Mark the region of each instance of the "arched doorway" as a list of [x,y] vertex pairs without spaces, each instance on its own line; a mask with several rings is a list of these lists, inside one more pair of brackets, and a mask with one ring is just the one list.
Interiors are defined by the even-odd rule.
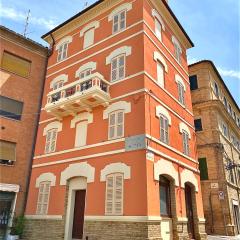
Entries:
[[185,198],[186,212],[186,216],[188,220],[187,227],[190,240],[191,239],[195,239],[195,235],[194,218],[194,197],[193,195],[195,191],[194,190],[194,186],[193,188],[190,184],[186,183],[185,186]]

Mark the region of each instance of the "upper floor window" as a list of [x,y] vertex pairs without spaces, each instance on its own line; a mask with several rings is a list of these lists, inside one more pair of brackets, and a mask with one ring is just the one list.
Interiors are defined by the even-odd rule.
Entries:
[[124,78],[125,76],[125,55],[122,55],[118,56],[112,59],[111,66],[111,79],[112,81],[116,81]]
[[21,120],[22,113],[23,107],[23,102],[17,101],[4,96],[0,96],[0,116],[6,117],[9,118],[16,120]]
[[194,121],[195,131],[202,131],[202,123],[201,119],[195,119]]
[[55,90],[59,88],[63,87],[64,83],[64,81],[59,81],[53,84],[53,90]]
[[223,123],[222,125],[223,135],[228,138],[229,134],[228,135],[228,130],[227,126]]
[[169,143],[169,122],[167,117],[161,114],[159,117],[160,117],[160,141],[167,144]]
[[177,39],[176,40],[176,36],[175,38],[173,35],[172,40],[174,47],[174,54],[178,62],[181,63],[181,59],[182,49]]
[[155,51],[154,54],[154,59],[157,63],[157,81],[159,85],[163,88],[164,88],[165,84],[165,72],[168,72],[168,66],[164,58],[159,52]]
[[83,71],[80,73],[80,79],[84,78],[90,75],[91,75],[92,69],[87,69]]
[[227,105],[227,100],[225,96],[224,96],[223,100],[225,108],[227,109],[227,107],[228,103]]
[[72,41],[72,37],[70,36],[66,36],[68,37],[65,37],[59,41],[56,45],[56,49],[58,52],[57,58],[57,62],[59,62],[67,58],[68,47],[69,43],[73,42]]
[[49,198],[50,194],[50,190],[51,182],[49,181],[45,181],[47,182],[41,182],[39,185],[39,190],[37,203],[37,207],[36,214],[42,215],[46,215],[48,211]]
[[187,133],[184,129],[182,132],[183,146],[183,153],[186,155],[190,155],[189,139],[189,136],[188,131]]
[[62,74],[58,76],[53,79],[50,83],[50,88],[53,88],[51,89],[55,90],[64,86],[64,82],[65,84],[68,80],[68,75],[64,74]]
[[16,143],[6,141],[2,140],[0,140],[0,164],[11,165],[13,165],[14,161],[16,161]]
[[177,84],[178,88],[178,99],[181,104],[185,105],[185,92],[183,84],[182,85],[179,81]]
[[237,124],[240,128],[240,118],[237,118]]
[[152,14],[155,20],[155,33],[157,37],[161,42],[162,40],[162,30],[165,30],[165,26],[163,21],[159,13],[154,9],[152,10]]
[[219,90],[218,86],[216,82],[214,82],[214,92],[217,97],[219,97]]
[[231,116],[232,116],[232,108],[230,104],[228,104],[228,111]]
[[56,147],[57,133],[58,130],[55,128],[53,129],[51,129],[47,131],[46,137],[45,152],[45,153],[49,153],[54,152]]
[[112,32],[115,33],[119,32],[125,29],[126,28],[126,24],[127,12],[128,11],[132,9],[132,3],[125,3],[115,8],[108,17],[108,21],[112,21]]
[[16,74],[22,77],[26,77],[25,78],[29,77],[30,72],[31,68],[31,61],[18,56],[4,50],[1,63],[1,68],[5,70]]
[[193,75],[189,77],[190,85],[190,90],[194,90],[198,89],[198,84],[197,75]]
[[105,210],[105,214],[108,215],[122,215],[123,213],[123,185],[124,181],[123,174],[121,173],[115,173],[113,174],[109,174],[106,178],[106,191]]
[[109,129],[108,133],[109,139],[113,139],[120,138],[124,136],[124,112],[121,110],[117,111],[116,111],[109,114]]
[[160,212],[161,216],[164,216],[171,217],[171,202],[170,185],[170,181],[166,178],[162,176],[160,176],[159,182],[159,186],[160,204]]
[[236,122],[236,114],[233,110],[233,118]]

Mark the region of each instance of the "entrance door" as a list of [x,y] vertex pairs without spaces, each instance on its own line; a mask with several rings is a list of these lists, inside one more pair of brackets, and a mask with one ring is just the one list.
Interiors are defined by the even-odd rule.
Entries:
[[237,228],[237,233],[240,234],[240,214],[238,205],[233,205],[234,216],[236,228]]
[[84,220],[85,202],[86,190],[78,190],[75,192],[75,196],[74,215],[73,221],[72,238],[74,239],[82,239],[83,237],[83,230]]
[[194,221],[193,214],[192,197],[192,191],[190,186],[189,185],[185,185],[185,196],[186,206],[186,210],[188,221],[188,231],[190,239],[194,239]]

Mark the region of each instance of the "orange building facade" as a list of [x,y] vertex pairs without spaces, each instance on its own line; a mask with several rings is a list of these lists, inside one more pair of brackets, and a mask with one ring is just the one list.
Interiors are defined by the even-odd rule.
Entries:
[[26,214],[27,221],[24,239],[102,239],[106,240],[111,239],[202,239],[206,238],[199,173],[195,144],[196,138],[193,123],[193,119],[186,53],[187,49],[194,46],[165,1],[137,0],[100,0],[43,36],[45,40],[51,44],[54,52],[49,59],[34,159],[33,164]]

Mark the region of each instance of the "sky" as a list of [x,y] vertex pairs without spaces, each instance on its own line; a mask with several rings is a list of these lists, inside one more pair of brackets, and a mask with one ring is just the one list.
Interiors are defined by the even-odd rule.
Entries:
[[[238,105],[240,105],[240,0],[169,0],[170,6],[184,28],[196,46],[188,51],[188,59],[189,63],[193,63],[197,61],[205,59],[213,61]],[[80,11],[83,10],[86,2],[90,5],[97,0],[50,0],[43,0],[39,1],[33,0],[23,0],[19,1],[13,0],[0,0],[0,23],[5,26],[17,32],[23,34],[29,8],[30,12],[29,24],[27,28],[27,37],[28,37],[44,45],[47,45],[41,38],[42,35]]]

